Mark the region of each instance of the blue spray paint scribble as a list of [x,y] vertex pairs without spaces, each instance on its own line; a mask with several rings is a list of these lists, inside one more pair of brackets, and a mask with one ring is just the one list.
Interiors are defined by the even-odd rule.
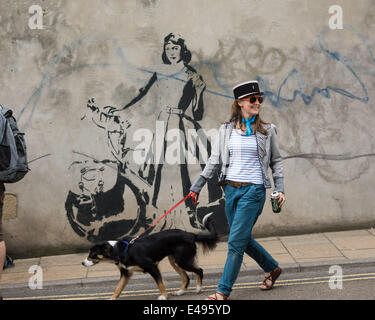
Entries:
[[[295,102],[299,95],[306,106],[311,104],[316,95],[319,95],[326,99],[330,99],[333,92],[364,103],[368,103],[370,99],[368,95],[367,88],[354,69],[357,69],[375,78],[375,73],[369,72],[367,68],[361,66],[342,55],[337,51],[331,51],[323,44],[323,39],[328,29],[324,29],[319,35],[318,38],[320,50],[334,61],[343,65],[356,80],[359,84],[363,92],[363,96],[358,96],[346,90],[328,85],[324,88],[314,87],[311,93],[306,93],[304,87],[304,82],[305,78],[303,74],[300,70],[293,68],[282,82],[279,88],[275,93],[268,88],[267,81],[261,76],[256,77],[265,91],[264,97],[275,107],[281,107],[287,104]],[[124,68],[127,75],[129,71],[136,70],[152,75],[155,71],[145,69],[134,66],[125,58],[122,49],[117,49],[117,54],[120,60],[119,64],[107,63],[85,64],[68,68],[54,75],[56,65],[64,58],[67,50],[71,51],[87,43],[91,43],[97,40],[90,38],[85,38],[74,42],[70,45],[65,47],[47,66],[48,71],[44,73],[41,81],[38,87],[32,94],[23,107],[17,117],[18,122],[25,113],[27,109],[31,108],[28,118],[21,128],[25,130],[31,121],[34,114],[43,91],[47,85],[64,75],[90,67],[101,67],[120,66]],[[208,62],[200,62],[211,69],[215,82],[222,91],[220,92],[206,88],[205,92],[211,94],[233,100],[231,88],[227,88],[222,84],[218,75],[219,66],[217,64]],[[373,63],[375,64],[375,56],[372,50],[368,44],[368,40],[362,35],[349,26],[345,26],[345,29],[353,33],[365,46],[370,56]],[[291,98],[286,98],[282,96],[283,90],[291,79],[297,79],[298,87],[293,93]],[[168,77],[185,82],[185,80],[178,77],[179,73],[169,75],[158,73],[158,82]]]
[[[323,42],[323,38],[327,30],[323,30],[318,38],[320,50],[332,59],[343,65],[358,82],[363,92],[364,96],[358,96],[346,90],[330,86],[326,86],[325,88],[313,87],[311,94],[306,94],[302,84],[304,78],[302,72],[294,68],[289,73],[286,78],[282,82],[277,93],[267,90],[267,85],[265,80],[260,76],[256,79],[261,82],[265,89],[265,96],[272,105],[279,108],[287,103],[294,103],[299,95],[305,104],[306,105],[310,105],[316,95],[318,94],[324,98],[329,99],[331,98],[331,91],[345,96],[351,99],[360,101],[364,103],[368,103],[370,99],[365,85],[352,66],[353,62],[343,56],[337,51],[332,51],[327,48],[326,47]],[[282,90],[287,84],[289,80],[296,78],[300,85],[298,89],[294,90],[292,98],[286,98],[282,97]],[[357,36],[364,43],[366,43],[366,39],[361,35],[349,27],[344,28],[350,31]],[[375,65],[374,55],[370,47],[367,44],[366,47]],[[364,68],[357,66],[354,66],[363,72]],[[367,73],[374,77],[375,77],[375,73]]]

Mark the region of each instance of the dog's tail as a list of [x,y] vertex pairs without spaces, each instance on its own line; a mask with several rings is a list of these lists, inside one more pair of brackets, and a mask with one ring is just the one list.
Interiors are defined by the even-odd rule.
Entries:
[[203,249],[204,254],[205,253],[212,250],[216,247],[217,243],[219,240],[217,232],[213,222],[212,215],[214,213],[210,213],[203,217],[202,224],[208,229],[209,233],[200,233],[195,235],[195,241],[201,244]]

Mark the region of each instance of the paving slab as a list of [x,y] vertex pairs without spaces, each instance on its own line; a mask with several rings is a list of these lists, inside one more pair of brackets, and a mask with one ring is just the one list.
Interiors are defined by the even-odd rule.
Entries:
[[62,266],[52,266],[43,268],[43,281],[52,281],[56,280],[73,279],[79,279],[86,278],[87,276],[87,269],[82,266],[76,265],[64,265]]
[[71,254],[52,256],[41,257],[40,262],[40,266],[45,267],[57,266],[72,265],[81,265],[83,260],[84,261],[87,257],[87,253],[80,253],[76,254]]
[[199,255],[197,259],[197,263],[200,267],[204,269],[207,268],[219,268],[224,266],[227,256],[227,250],[223,250],[217,251],[216,250],[203,255]]
[[282,237],[281,240],[287,250],[294,259],[298,262],[304,259],[315,259],[319,260],[332,257],[337,258],[344,258],[344,257],[340,250],[333,244],[330,241],[324,234],[312,234],[308,235],[303,235]]
[[353,230],[355,231],[337,232],[325,233],[324,235],[340,250],[348,250],[369,249],[375,249],[375,235],[371,233],[367,230]]
[[266,240],[262,239],[256,241],[267,251],[272,255],[277,254],[289,254],[286,248],[282,242],[278,239]]
[[7,270],[5,270],[2,275],[0,286],[0,288],[2,284],[12,284],[21,283],[23,284],[28,283],[29,280],[32,275],[27,272],[4,272]]
[[3,276],[6,274],[24,272],[28,272],[28,271],[30,267],[35,265],[39,265],[40,261],[40,258],[32,258],[28,259],[16,259],[12,262],[14,262],[14,267],[11,267],[5,270],[3,274]]
[[343,255],[349,259],[351,260],[364,259],[369,259],[375,257],[375,249],[362,249],[360,250],[342,250]]

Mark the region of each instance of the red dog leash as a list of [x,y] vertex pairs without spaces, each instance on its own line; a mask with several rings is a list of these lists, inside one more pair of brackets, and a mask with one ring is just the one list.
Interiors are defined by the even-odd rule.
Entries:
[[[192,197],[194,196],[190,193],[182,199],[169,210],[164,214],[155,222],[150,226],[142,233],[137,236],[137,237],[132,239],[129,244],[131,244],[137,239],[140,237],[150,229],[153,227],[161,220],[165,217],[172,211],[176,208],[182,203],[190,197],[194,198]],[[196,204],[197,202],[196,200],[195,202],[193,198],[193,203]]]

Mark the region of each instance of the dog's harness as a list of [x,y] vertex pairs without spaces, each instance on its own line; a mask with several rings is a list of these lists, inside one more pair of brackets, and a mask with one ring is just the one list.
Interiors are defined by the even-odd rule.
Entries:
[[129,242],[122,240],[120,241],[108,241],[108,242],[111,246],[115,248],[116,244],[117,243],[121,242],[125,244],[125,248],[121,253],[120,250],[116,251],[115,256],[115,262],[117,266],[120,262],[120,256],[124,256],[127,253],[130,246],[130,242]]
[[126,244],[126,246],[124,250],[124,254],[126,254],[129,248],[130,244],[129,242],[125,241],[120,241]]
[[[155,222],[150,226],[142,233],[138,235],[138,236],[134,238],[130,241],[128,246],[126,247],[129,247],[129,245],[133,244],[133,243],[150,229],[153,227],[161,220],[165,217],[172,211],[176,208],[182,203],[188,199],[189,197],[193,197],[192,196],[190,193],[182,199],[170,209]],[[196,204],[196,202],[193,203]]]

